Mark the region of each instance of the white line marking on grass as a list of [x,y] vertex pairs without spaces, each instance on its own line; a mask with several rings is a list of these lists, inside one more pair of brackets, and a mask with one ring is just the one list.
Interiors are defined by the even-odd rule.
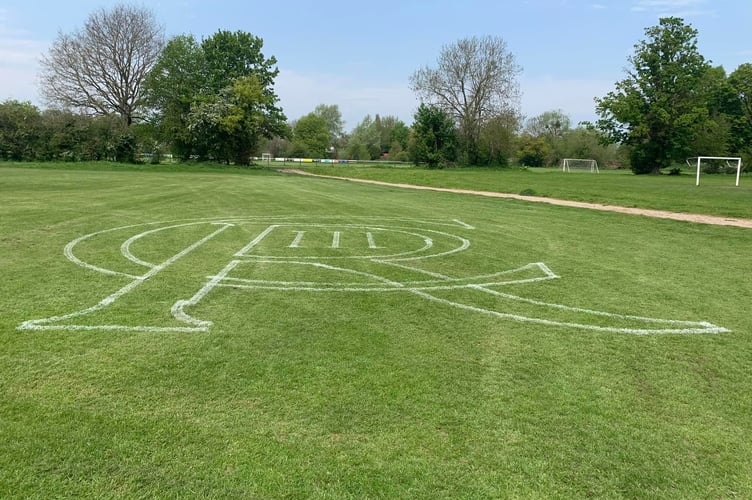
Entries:
[[[603,332],[645,335],[652,334],[709,334],[726,333],[730,330],[705,322],[678,322],[670,320],[649,319],[653,322],[674,325],[682,324],[688,326],[687,328],[648,329],[642,328],[622,328],[554,321],[540,318],[533,318],[515,314],[505,313],[443,299],[419,290],[409,289],[412,293],[432,301],[470,311],[489,315],[503,319],[560,327],[566,327]],[[647,318],[638,318],[643,321]]]
[[[40,319],[24,321],[18,328],[23,329],[36,330],[41,329],[50,329],[54,326],[47,323],[54,323],[90,314],[100,310],[110,305],[123,296],[131,291],[144,282],[148,280],[167,267],[227,229],[234,224],[224,224],[217,230],[174,255],[160,264],[153,267],[144,275],[137,277],[132,281],[112,294],[106,297],[95,305],[75,312],[63,315]],[[85,325],[60,325],[65,327],[64,329],[70,330],[83,329],[92,329]],[[109,325],[108,328],[121,329],[120,325]],[[133,327],[142,330],[147,327]],[[149,328],[158,328],[162,331],[161,327],[148,327]],[[41,326],[45,326],[45,328],[37,328]]]
[[289,248],[298,248],[300,245],[303,239],[306,232],[307,231],[297,231],[295,237],[293,241],[289,246]]
[[234,255],[237,257],[243,257],[246,253],[252,249],[257,245],[276,228],[281,227],[278,225],[271,225],[261,233],[253,240]]
[[187,306],[194,306],[199,302],[227,276],[241,261],[233,260],[217,275],[211,278],[194,296],[187,300],[177,300],[171,309],[172,316],[181,321],[202,328],[208,328],[213,324],[211,321],[199,320],[185,313],[184,308]]
[[374,236],[372,232],[367,232],[366,235],[369,249],[379,249],[384,247],[377,246]]
[[[416,228],[407,228],[399,227],[384,229],[386,228],[365,228],[377,231],[390,231],[420,238],[424,245],[417,249],[386,255],[343,255],[339,256],[325,255],[301,256],[254,254],[241,255],[239,251],[234,257],[242,257],[250,259],[273,259],[288,260],[292,258],[299,259],[319,259],[323,260],[334,259],[360,259],[373,261],[377,259],[402,260],[413,260],[448,255],[466,249],[470,244],[468,240],[448,233],[426,229],[419,229],[425,233],[433,233],[460,242],[461,245],[444,252],[433,254],[423,254],[435,246],[432,238],[421,233],[413,232]],[[306,224],[306,228],[347,228],[364,229],[363,225],[341,224]],[[301,226],[300,224],[288,223],[280,223],[273,227]],[[259,243],[254,240],[254,246]],[[268,234],[269,229],[264,232]],[[257,240],[263,236],[260,235]]]
[[475,229],[475,227],[466,223],[462,221],[457,219],[453,219],[454,222],[467,229]]
[[[459,235],[427,228],[426,225],[441,225],[471,229],[475,228],[455,218],[452,222],[420,221],[400,218],[348,217],[338,216],[318,217],[313,220],[327,219],[331,222],[314,222],[307,216],[251,216],[150,223],[107,229],[76,238],[65,246],[64,255],[72,262],[85,268],[109,275],[129,278],[130,282],[90,307],[67,314],[25,321],[18,328],[24,330],[117,330],[155,332],[207,332],[213,322],[192,317],[185,309],[197,305],[215,288],[301,292],[373,293],[406,292],[431,301],[464,310],[489,315],[500,319],[584,330],[645,335],[656,334],[724,333],[730,331],[708,322],[669,320],[611,313],[551,303],[502,292],[494,288],[511,285],[531,284],[559,278],[544,262],[531,263],[511,270],[469,277],[454,277],[412,266],[425,259],[449,256],[470,248],[470,241]],[[199,290],[188,299],[175,301],[170,310],[173,317],[187,326],[130,326],[117,324],[95,325],[58,324],[105,309],[187,254],[235,224],[268,225],[265,229],[239,251],[229,257],[229,262],[218,274],[208,277]],[[81,260],[73,253],[77,245],[96,236],[137,227],[152,227],[128,238],[120,245],[120,252],[127,261],[149,269],[142,275],[135,275],[104,268]],[[131,249],[134,243],[141,239],[167,230],[202,224],[215,224],[221,227],[157,265],[135,256]],[[279,227],[292,227],[296,236],[288,248],[300,247],[308,228],[324,228],[332,231],[331,249],[342,249],[338,256],[312,256],[260,255],[249,253]],[[249,263],[278,264],[287,269],[297,265],[321,270],[321,281],[294,281],[251,279],[230,276],[236,268]],[[374,233],[387,231],[409,236],[396,240],[401,243],[392,255],[350,255],[342,245],[343,230],[354,229],[365,232],[369,250],[379,249]],[[367,264],[382,265],[416,273],[431,279],[398,282],[377,274],[323,263],[327,259],[359,259]],[[477,306],[472,299],[466,303],[435,296],[435,292],[451,292],[457,290],[468,290],[498,298],[497,305],[490,308]],[[534,316],[504,312],[501,299],[537,307],[544,311]],[[584,323],[556,320],[555,310],[591,317]],[[383,222],[387,220],[401,221],[399,226],[378,227],[368,223],[351,223],[353,219]],[[324,271],[329,271],[332,276],[342,272],[361,279],[351,281],[330,279]],[[602,325],[611,321],[595,318],[608,318],[626,323],[625,327]],[[409,250],[416,243],[415,237],[424,244],[421,248]]]

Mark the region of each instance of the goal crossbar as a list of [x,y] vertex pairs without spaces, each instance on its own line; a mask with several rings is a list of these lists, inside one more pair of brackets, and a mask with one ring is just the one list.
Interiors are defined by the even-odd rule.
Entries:
[[697,159],[696,165],[697,169],[696,176],[696,186],[699,186],[700,182],[700,178],[701,164],[702,160],[723,160],[727,162],[732,161],[736,161],[737,172],[736,173],[736,181],[735,185],[738,187],[739,186],[740,176],[742,164],[742,159],[739,157],[726,157],[704,156],[699,156],[695,158]]

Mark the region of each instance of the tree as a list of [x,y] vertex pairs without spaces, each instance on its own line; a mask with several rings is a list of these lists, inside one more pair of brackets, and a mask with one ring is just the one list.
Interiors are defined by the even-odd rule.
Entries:
[[708,68],[696,92],[704,96],[704,114],[703,119],[698,125],[691,147],[690,156],[701,156],[705,155],[718,156],[728,156],[734,148],[732,137],[732,128],[735,116],[738,116],[739,108],[739,103],[722,66]]
[[413,125],[414,139],[412,150],[413,161],[417,164],[425,163],[431,168],[442,168],[455,160],[456,156],[456,132],[453,120],[447,113],[438,107],[421,104],[415,114],[415,121]]
[[752,64],[746,63],[741,65],[733,72],[729,75],[728,84],[736,98],[736,107],[737,111],[733,114],[732,121],[733,146],[736,154],[742,154],[746,165],[752,164]]
[[480,136],[483,126],[494,118],[516,110],[520,93],[517,77],[521,70],[503,39],[499,37],[486,36],[461,39],[453,45],[444,46],[440,54],[437,68],[425,67],[415,72],[410,79],[412,89],[417,93],[421,101],[438,107],[450,116],[458,126],[466,161],[472,164],[477,161]]
[[39,146],[41,129],[41,116],[39,110],[29,102],[21,102],[14,100],[6,100],[0,104],[0,160],[30,161],[38,158],[35,148]]
[[555,140],[561,138],[571,127],[571,119],[560,109],[545,112],[535,117],[529,118],[525,124],[525,132],[534,137],[547,137]]
[[332,105],[318,104],[312,113],[319,117],[325,122],[330,139],[330,145],[337,144],[343,134],[343,130],[344,122],[340,111],[338,105]]
[[158,127],[163,135],[184,158],[195,155],[246,164],[257,148],[261,138],[288,137],[289,131],[282,109],[277,106],[278,98],[273,89],[274,80],[278,74],[275,57],[265,58],[261,51],[264,40],[245,32],[219,31],[199,44],[190,36],[180,36],[169,41],[147,82],[149,101],[155,108]]
[[596,160],[599,166],[604,167],[610,165],[619,165],[619,159],[618,157],[619,149],[617,145],[609,144],[604,140],[599,132],[593,126],[578,126],[577,128],[567,131],[562,137],[559,145],[560,149],[560,155],[559,162],[563,158],[575,158],[592,159]]
[[161,140],[170,143],[172,152],[185,161],[195,152],[195,145],[188,127],[188,118],[192,104],[198,100],[200,95],[206,93],[204,73],[204,55],[200,45],[192,35],[179,35],[168,41],[154,67],[147,77],[145,84],[147,103],[156,111],[155,128]]
[[563,138],[571,129],[571,120],[562,110],[558,109],[545,112],[535,117],[529,118],[525,124],[525,132],[531,136],[543,139],[547,144],[548,155],[545,160],[546,165],[557,165],[565,155],[563,151]]
[[146,76],[157,60],[163,47],[163,30],[157,23],[151,11],[134,6],[118,5],[109,10],[99,9],[89,16],[82,30],[69,34],[59,33],[47,55],[42,57],[41,89],[43,96],[50,105],[99,115],[118,114],[128,126],[141,117],[140,112],[143,105],[144,92],[143,85]]
[[309,156],[317,158],[325,158],[328,150],[331,144],[330,139],[330,130],[326,120],[314,111],[300,118],[295,124],[293,131],[293,139],[295,146],[302,145]]
[[506,114],[497,116],[487,122],[482,129],[479,144],[479,165],[507,166],[509,158],[513,156],[515,144],[516,136],[520,126],[520,121],[519,116],[515,113],[508,113]]
[[544,167],[547,159],[550,154],[549,144],[541,137],[534,137],[528,134],[524,134],[518,138],[519,145],[518,160],[521,165],[535,167]]
[[628,59],[631,66],[625,79],[616,83],[616,90],[596,100],[599,118],[597,125],[611,141],[622,143],[630,147],[631,168],[636,173],[660,173],[661,169],[668,167],[675,161],[686,158],[699,127],[706,118],[705,93],[697,90],[702,88],[702,81],[710,66],[697,50],[697,31],[677,17],[660,18],[659,25],[645,29],[647,39],[635,44],[635,54]]
[[350,135],[346,150],[348,158],[365,160],[378,159],[381,152],[381,136],[378,124],[380,121],[377,114],[377,119],[373,119],[370,115],[366,115],[362,121],[354,128]]

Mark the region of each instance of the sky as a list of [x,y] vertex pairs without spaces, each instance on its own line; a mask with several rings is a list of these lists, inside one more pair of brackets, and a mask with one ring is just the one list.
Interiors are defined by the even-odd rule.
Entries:
[[312,111],[318,104],[338,105],[349,131],[367,115],[396,116],[410,125],[419,102],[409,86],[409,78],[418,68],[435,66],[442,48],[466,37],[491,35],[501,37],[523,70],[518,77],[522,93],[521,112],[529,118],[551,110],[562,110],[574,123],[596,120],[594,98],[605,96],[624,75],[636,43],[645,38],[645,28],[657,25],[660,17],[679,16],[698,30],[698,49],[705,58],[731,72],[744,63],[752,62],[752,37],[747,33],[752,19],[752,0],[386,0],[359,2],[339,0],[287,1],[227,0],[153,0],[147,3],[100,0],[0,0],[0,101],[11,99],[31,102],[43,108],[38,88],[39,61],[59,34],[77,31],[93,11],[123,3],[148,6],[169,37],[190,33],[200,40],[222,30],[242,30],[264,39],[263,55],[276,57],[280,71],[274,86],[286,116],[292,121]]

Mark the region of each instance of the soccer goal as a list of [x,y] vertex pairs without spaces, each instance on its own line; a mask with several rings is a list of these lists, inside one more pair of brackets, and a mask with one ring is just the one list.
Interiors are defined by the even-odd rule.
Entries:
[[562,160],[562,169],[564,172],[579,171],[587,171],[591,173],[599,173],[597,161],[593,159],[578,159],[566,158]]
[[739,186],[740,177],[742,165],[742,159],[739,157],[724,157],[701,156],[694,158],[687,159],[688,166],[695,162],[696,166],[696,186],[699,186],[700,182],[700,174],[703,169],[703,166],[705,166],[706,171],[719,172],[719,166],[725,170],[736,170],[736,181],[735,185]]
[[272,158],[272,155],[269,153],[262,153],[262,161],[267,163],[271,162]]

